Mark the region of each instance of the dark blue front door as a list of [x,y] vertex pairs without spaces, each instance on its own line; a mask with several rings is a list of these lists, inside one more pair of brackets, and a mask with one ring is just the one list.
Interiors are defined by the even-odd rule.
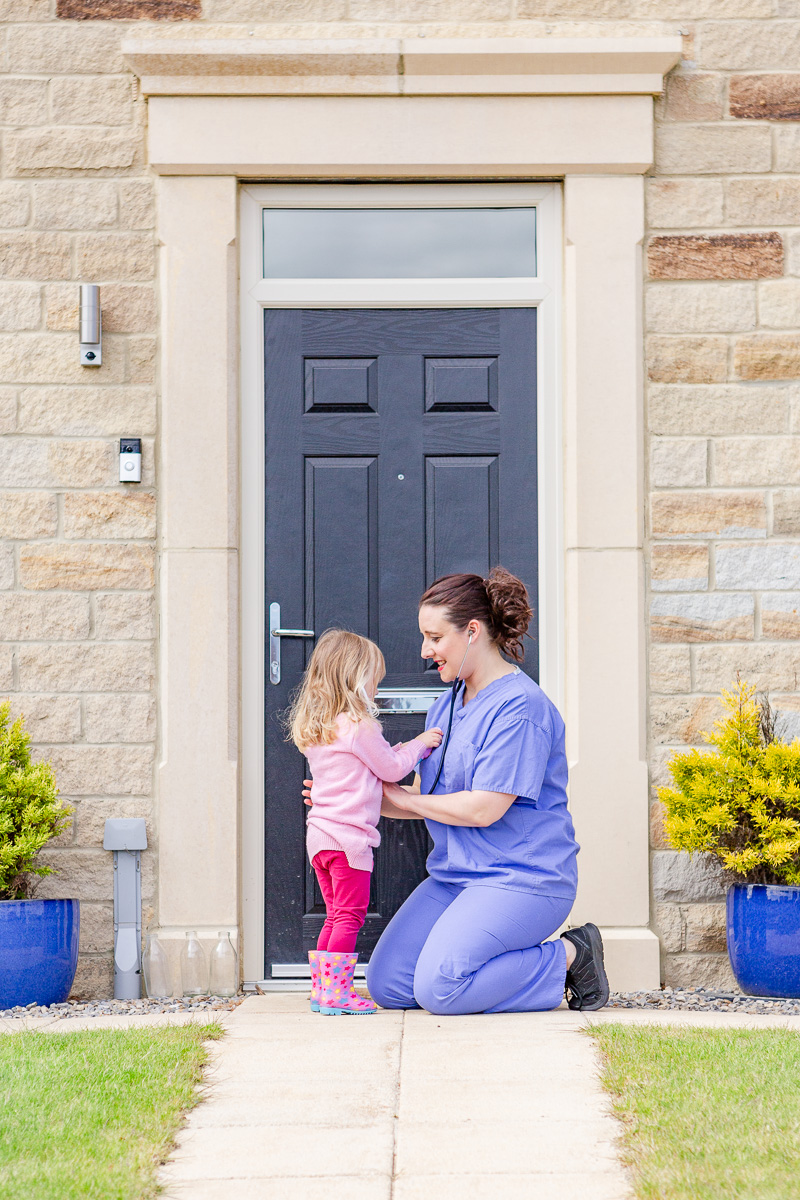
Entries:
[[[534,604],[537,593],[536,314],[534,309],[467,309],[459,310],[278,310],[265,313],[266,523],[266,601],[280,603],[282,626],[322,632],[330,626],[345,627],[376,640],[385,654],[388,673],[382,688],[436,688],[439,678],[421,661],[417,617],[418,596],[438,575],[459,571],[485,573],[499,562],[527,582]],[[266,956],[268,973],[273,964],[301,962],[314,945],[325,912],[304,852],[303,758],[285,739],[281,721],[314,642],[287,638],[282,641],[281,682],[273,685],[266,664]],[[422,822],[383,822],[373,878],[371,909],[358,946],[365,960],[389,919],[423,875],[428,839]],[[423,715],[387,715],[383,724],[389,741],[407,740],[423,726]],[[537,676],[536,625],[525,668]]]

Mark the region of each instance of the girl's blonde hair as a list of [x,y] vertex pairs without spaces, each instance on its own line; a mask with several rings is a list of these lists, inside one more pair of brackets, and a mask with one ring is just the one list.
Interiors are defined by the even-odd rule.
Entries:
[[339,629],[329,629],[320,637],[312,654],[301,685],[292,703],[287,720],[290,738],[301,751],[314,745],[333,743],[337,736],[337,719],[342,713],[357,722],[376,718],[378,711],[366,688],[374,681],[380,681],[385,675],[385,660],[378,646],[370,640],[359,635]]

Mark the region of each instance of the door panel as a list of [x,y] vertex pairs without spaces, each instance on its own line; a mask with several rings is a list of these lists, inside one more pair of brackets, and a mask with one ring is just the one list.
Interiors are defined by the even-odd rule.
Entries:
[[[498,561],[525,579],[535,603],[537,585],[535,309],[516,310],[346,310],[272,311],[265,313],[266,494],[266,600],[280,603],[283,627],[323,630],[337,624],[377,640],[388,662],[384,688],[431,688],[439,679],[420,659],[416,614],[419,595],[438,575],[458,571],[485,573]],[[314,642],[282,639],[282,677],[279,685],[266,684],[266,963],[302,962],[324,919],[324,907],[304,850],[305,809],[300,795],[305,760],[286,740],[282,719]],[[366,958],[392,914],[423,876],[428,841],[423,822],[381,822],[382,843],[375,855],[370,912],[358,946]],[[424,727],[424,714],[394,713],[382,720],[389,741],[409,740]],[[536,677],[536,625],[525,668]]]

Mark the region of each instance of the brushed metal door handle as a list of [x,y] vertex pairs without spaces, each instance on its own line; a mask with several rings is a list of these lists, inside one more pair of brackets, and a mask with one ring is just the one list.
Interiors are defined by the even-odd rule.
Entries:
[[281,615],[280,604],[274,602],[269,605],[269,675],[270,681],[274,686],[281,682],[281,637],[313,638],[316,636],[313,630],[281,628]]

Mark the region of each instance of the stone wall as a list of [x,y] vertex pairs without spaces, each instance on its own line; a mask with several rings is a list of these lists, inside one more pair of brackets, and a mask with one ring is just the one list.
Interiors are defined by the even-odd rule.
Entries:
[[[654,785],[664,781],[669,748],[695,742],[716,714],[716,694],[738,671],[775,694],[784,710],[800,711],[800,386],[800,13],[794,0],[204,0],[54,0],[0,0],[2,65],[0,81],[0,432],[0,687],[27,716],[39,752],[53,759],[64,794],[76,804],[73,827],[46,856],[61,872],[43,883],[39,895],[78,895],[84,902],[79,995],[110,991],[111,856],[101,850],[104,819],[110,815],[145,815],[153,849],[143,856],[146,915],[153,905],[155,716],[156,312],[153,183],[145,165],[146,107],[118,52],[122,35],[321,36],[604,36],[684,34],[685,57],[657,106],[657,164],[648,185],[648,238],[645,280],[649,449],[648,565],[652,626],[650,657],[651,758]],[[720,883],[713,872],[664,848],[656,803],[652,822],[655,919],[663,941],[668,982],[726,982]],[[77,365],[77,298],[80,279],[101,284],[104,313],[104,365],[88,370]],[[117,438],[144,437],[144,479],[138,488],[116,484]]]

